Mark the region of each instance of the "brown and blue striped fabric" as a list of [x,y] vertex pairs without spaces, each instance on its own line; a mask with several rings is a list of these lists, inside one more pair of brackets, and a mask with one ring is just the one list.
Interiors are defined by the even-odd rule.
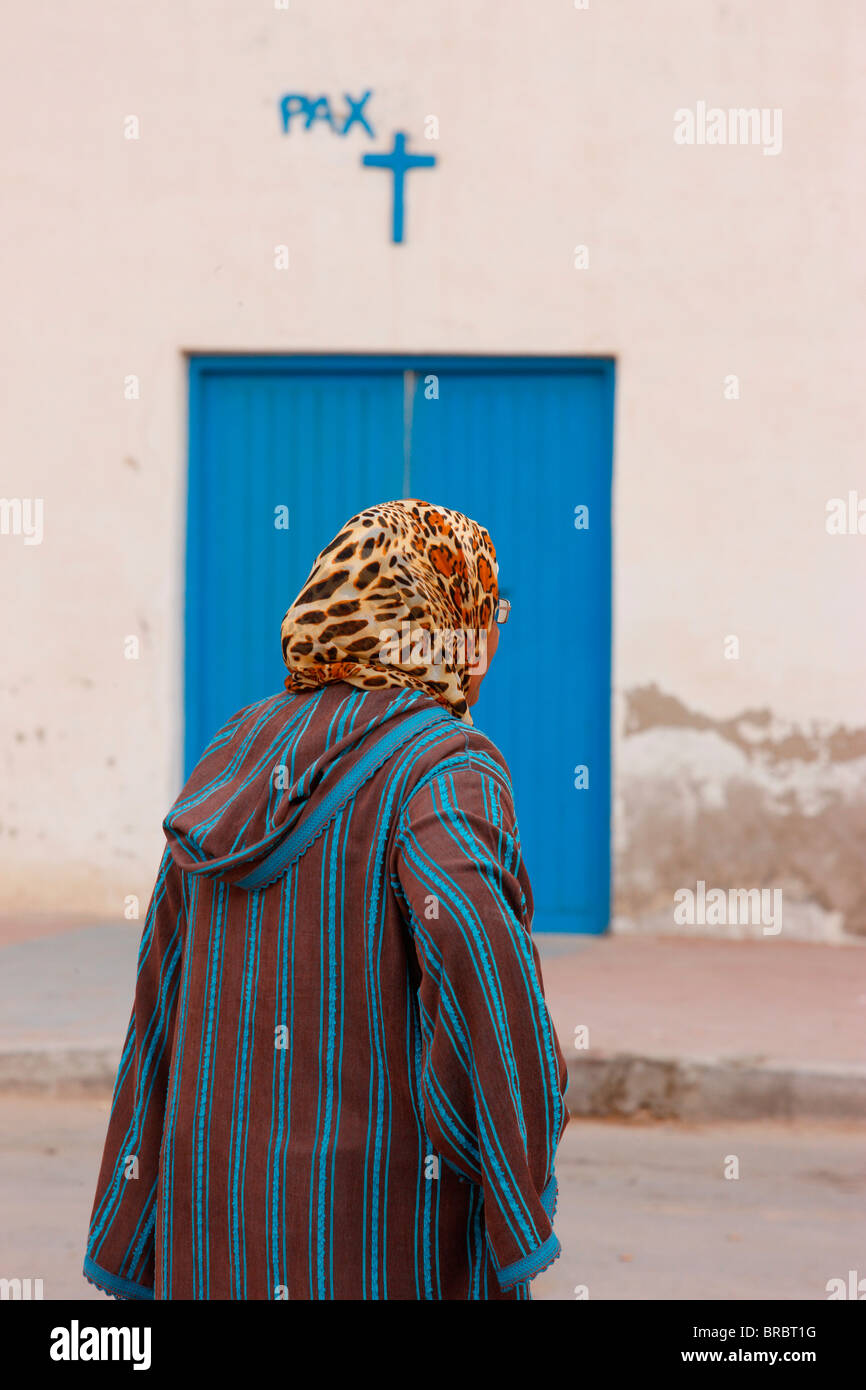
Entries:
[[545,1002],[508,771],[500,754],[481,733],[454,718],[414,736],[335,813],[303,854],[265,888],[247,889],[240,882],[321,805],[337,781],[389,730],[434,702],[413,690],[362,691],[338,682],[311,694],[282,694],[240,711],[214,738],[165,822],[167,843],[144,926],[131,1020],[120,1063],[87,1243],[85,1276],[107,1293],[123,1298],[257,1300],[529,1299],[530,1280],[560,1254],[552,1223],[556,1201],[555,1152],[566,1122],[566,1068]]

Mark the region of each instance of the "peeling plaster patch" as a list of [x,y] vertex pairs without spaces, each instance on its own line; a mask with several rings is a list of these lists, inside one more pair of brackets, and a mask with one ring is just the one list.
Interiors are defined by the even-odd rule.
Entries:
[[[650,685],[625,694],[624,731],[616,763],[617,847],[616,905],[623,922],[666,917],[673,932],[673,893],[702,879],[715,887],[777,887],[785,894],[786,936],[796,939],[837,939],[842,929],[866,935],[866,879],[863,850],[866,839],[866,732],[815,723],[805,730],[774,718],[768,710],[751,710],[723,721],[690,710],[677,699]],[[731,935],[729,928],[689,927],[691,933]],[[797,905],[814,907],[818,915],[793,911]]]
[[695,813],[700,807],[723,807],[727,802],[731,783],[738,782],[762,791],[777,817],[798,812],[807,817],[816,817],[840,800],[866,799],[866,757],[836,763],[828,757],[804,759],[794,755],[784,763],[761,747],[744,752],[741,744],[728,739],[718,730],[656,728],[628,738],[625,745],[625,768],[630,777],[648,781],[647,794],[660,781],[665,781]]
[[817,760],[837,762],[866,759],[866,728],[854,730],[816,720],[807,729],[776,719],[768,709],[748,710],[728,720],[717,720],[689,709],[674,696],[666,695],[654,683],[626,693],[625,733],[627,737],[652,728],[690,728],[701,731],[714,730],[721,736],[749,753],[760,752],[769,761],[783,762],[796,758],[805,761]]

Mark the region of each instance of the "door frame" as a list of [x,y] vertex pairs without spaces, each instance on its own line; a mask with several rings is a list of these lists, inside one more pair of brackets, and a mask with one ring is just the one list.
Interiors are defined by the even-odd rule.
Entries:
[[608,601],[605,614],[608,703],[607,749],[608,761],[607,812],[607,914],[609,923],[612,894],[613,857],[612,814],[614,789],[613,688],[613,610],[614,550],[613,505],[615,472],[614,445],[616,358],[612,356],[483,354],[434,351],[429,353],[309,352],[189,352],[188,357],[188,447],[187,500],[184,530],[184,578],[185,582],[182,704],[184,760],[189,758],[187,718],[189,653],[199,647],[200,630],[193,620],[186,597],[190,591],[189,576],[193,563],[198,563],[202,538],[191,533],[189,521],[189,496],[193,483],[202,481],[202,394],[206,378],[223,374],[311,374],[321,372],[356,374],[365,370],[425,374],[457,368],[464,372],[599,375],[604,388],[605,410],[601,427],[605,457],[609,462],[609,538]]

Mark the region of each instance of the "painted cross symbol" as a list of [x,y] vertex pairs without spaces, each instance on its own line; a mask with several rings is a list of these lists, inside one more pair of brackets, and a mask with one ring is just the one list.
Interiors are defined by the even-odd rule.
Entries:
[[411,168],[429,168],[436,164],[436,156],[406,154],[406,133],[397,131],[394,137],[394,148],[390,154],[367,154],[361,157],[363,165],[391,170],[394,176],[393,191],[393,209],[392,240],[396,243],[403,242],[404,218],[404,184],[406,172]]

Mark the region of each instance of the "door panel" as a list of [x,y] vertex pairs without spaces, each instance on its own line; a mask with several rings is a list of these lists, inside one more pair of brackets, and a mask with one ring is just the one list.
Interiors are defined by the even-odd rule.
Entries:
[[[469,365],[438,370],[438,399],[428,399],[424,376],[417,379],[412,413],[411,494],[461,510],[487,527],[498,551],[501,591],[514,605],[472,717],[504,754],[511,768],[523,848],[535,895],[535,930],[604,930],[609,915],[610,606],[611,381],[607,371],[490,370]],[[575,529],[575,506],[589,506],[589,530]],[[587,767],[588,789],[575,789],[575,767]]]
[[[511,768],[524,852],[535,896],[535,930],[602,932],[609,916],[610,736],[610,509],[613,393],[613,363],[572,359],[207,357],[191,360],[186,622],[186,765],[189,770],[215,731],[236,709],[281,689],[285,673],[279,647],[279,623],[318,553],[350,515],[378,501],[410,495],[463,511],[488,528],[498,552],[502,590],[514,607],[472,717],[502,750]],[[575,506],[589,506],[589,530],[575,530]],[[289,530],[275,528],[275,508],[289,507]],[[577,765],[588,767],[589,787],[574,789]]]
[[[342,372],[269,370],[259,361],[254,368],[225,366],[193,363],[187,557],[185,762],[188,771],[221,724],[241,707],[278,691],[286,678],[279,645],[282,616],[303,585],[315,557],[349,516],[381,497],[400,496],[403,477],[403,383],[400,373],[370,371]],[[277,506],[289,507],[288,530],[274,526]]]

